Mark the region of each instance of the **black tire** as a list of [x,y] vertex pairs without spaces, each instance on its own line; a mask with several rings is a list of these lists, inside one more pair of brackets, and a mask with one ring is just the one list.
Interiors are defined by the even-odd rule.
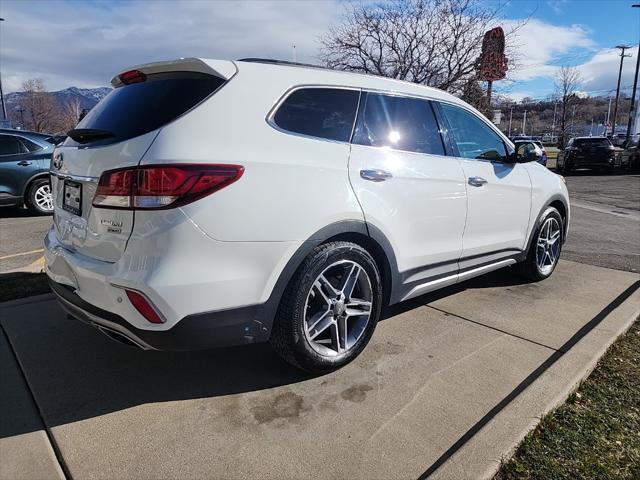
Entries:
[[570,169],[566,162],[566,161],[563,160],[561,166],[557,168],[559,174],[565,176],[569,175],[570,173]]
[[[520,273],[527,279],[534,282],[543,280],[551,276],[556,267],[561,254],[562,247],[564,240],[564,221],[558,210],[554,207],[549,206],[545,208],[544,212],[539,219],[531,239],[526,259],[520,265]],[[560,235],[558,240],[559,244],[556,259],[549,271],[542,271],[539,267],[537,261],[537,256],[538,240],[542,228],[548,219],[552,217],[556,219],[560,229]]]
[[[271,344],[276,353],[293,366],[315,374],[324,373],[340,368],[355,359],[362,351],[370,340],[380,316],[383,296],[379,270],[374,259],[366,250],[353,242],[337,241],[318,246],[309,254],[293,276],[283,295],[274,323],[270,339]],[[323,355],[314,349],[306,333],[305,322],[305,310],[307,306],[307,300],[316,280],[327,268],[343,260],[354,262],[366,272],[371,289],[371,308],[368,322],[353,345],[344,352],[332,355]]]
[[31,213],[38,215],[50,215],[53,213],[53,209],[46,209],[41,206],[36,200],[36,196],[38,192],[41,187],[49,186],[49,190],[51,188],[49,179],[41,178],[33,181],[29,187],[25,199],[25,204]]

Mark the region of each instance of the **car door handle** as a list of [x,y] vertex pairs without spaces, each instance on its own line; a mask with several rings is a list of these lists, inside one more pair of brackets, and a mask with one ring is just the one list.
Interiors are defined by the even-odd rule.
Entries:
[[383,170],[371,169],[364,169],[360,171],[360,175],[363,179],[375,182],[381,182],[393,177],[391,173]]
[[31,165],[32,162],[23,160],[23,161],[18,162],[17,165],[22,166],[27,166]]
[[488,183],[487,180],[481,177],[473,176],[475,177],[469,177],[468,182],[470,185],[474,186],[479,187],[483,186]]

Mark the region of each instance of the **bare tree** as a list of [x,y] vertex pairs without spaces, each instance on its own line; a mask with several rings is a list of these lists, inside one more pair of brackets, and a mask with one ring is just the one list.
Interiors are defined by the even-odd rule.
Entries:
[[[355,3],[350,5],[341,23],[330,28],[327,34],[320,39],[322,45],[320,58],[328,67],[350,71],[374,74],[424,84],[457,93],[474,77],[484,32],[498,24],[500,7],[492,8],[480,0],[394,0],[383,3]],[[516,25],[506,35],[512,34],[521,25]]]
[[567,123],[567,115],[569,107],[573,105],[579,99],[576,95],[579,86],[581,82],[581,77],[577,67],[562,66],[555,76],[555,85],[556,95],[561,106],[560,121],[560,126],[558,140],[558,144],[559,148],[565,148],[567,132],[568,128]]
[[79,98],[74,97],[66,103],[63,110],[59,127],[55,131],[62,131],[66,132],[74,128],[78,123],[83,113],[82,103]]
[[56,117],[56,104],[55,100],[47,90],[42,79],[37,78],[26,80],[22,85],[22,90],[25,94],[21,99],[19,107],[21,109],[21,113],[24,125],[28,129],[37,132],[49,132],[55,129]]

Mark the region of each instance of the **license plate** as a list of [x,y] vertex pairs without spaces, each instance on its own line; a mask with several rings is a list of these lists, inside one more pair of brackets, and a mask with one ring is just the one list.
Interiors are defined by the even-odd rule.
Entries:
[[65,181],[63,191],[63,200],[62,205],[63,209],[71,212],[77,215],[81,215],[82,211],[82,184],[74,182],[69,181]]

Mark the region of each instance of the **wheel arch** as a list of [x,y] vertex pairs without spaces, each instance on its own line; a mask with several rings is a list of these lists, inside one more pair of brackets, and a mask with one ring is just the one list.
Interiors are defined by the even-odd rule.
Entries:
[[28,193],[34,181],[41,179],[49,179],[49,174],[47,171],[43,171],[33,175],[25,182],[22,193],[22,197],[25,202],[26,200],[26,196]]
[[545,202],[539,212],[530,230],[529,237],[526,244],[526,248],[524,252],[525,256],[528,253],[532,243],[534,234],[540,224],[543,215],[547,208],[552,207],[556,208],[559,212],[563,220],[563,233],[562,238],[563,244],[566,239],[566,235],[568,231],[569,213],[569,208],[566,199],[559,194],[554,195]]
[[317,246],[332,241],[340,240],[353,242],[364,248],[372,255],[380,270],[383,287],[384,303],[386,304],[393,299],[393,289],[398,285],[397,281],[398,273],[396,260],[390,243],[379,229],[359,220],[348,220],[334,223],[319,230],[303,243],[291,257],[278,277],[266,302],[260,306],[256,314],[256,320],[270,330],[281,301],[282,296],[287,286],[309,253]]

